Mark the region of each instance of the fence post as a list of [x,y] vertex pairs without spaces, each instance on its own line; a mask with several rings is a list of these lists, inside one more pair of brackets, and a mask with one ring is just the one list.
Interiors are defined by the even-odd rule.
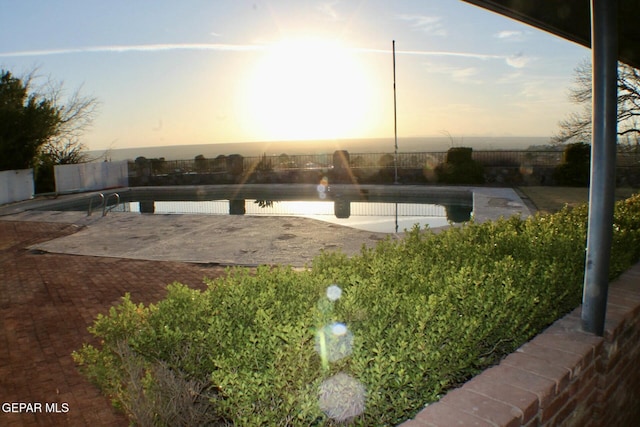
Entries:
[[245,204],[245,200],[243,199],[239,199],[241,200],[229,200],[229,214],[232,215],[244,215],[246,212]]
[[147,213],[151,214],[155,213],[155,202],[153,201],[140,201],[139,203],[140,213]]
[[350,182],[350,177],[352,176],[350,164],[349,152],[346,150],[336,150],[333,155],[333,173],[332,180],[337,183],[346,183]]
[[242,155],[237,154],[234,154],[227,156],[226,161],[227,168],[227,172],[232,176],[233,181],[237,181],[241,179],[244,171],[244,159]]
[[334,215],[338,218],[345,219],[350,217],[350,200],[347,200],[339,198],[334,200]]

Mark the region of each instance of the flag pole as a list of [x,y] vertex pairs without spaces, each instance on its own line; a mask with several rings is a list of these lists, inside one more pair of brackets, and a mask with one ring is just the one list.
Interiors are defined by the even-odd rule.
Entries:
[[398,184],[398,171],[397,162],[398,148],[397,125],[397,112],[396,89],[396,73],[395,50],[395,40],[392,41],[393,63],[393,79],[394,101],[394,137],[395,141],[394,160],[394,184]]

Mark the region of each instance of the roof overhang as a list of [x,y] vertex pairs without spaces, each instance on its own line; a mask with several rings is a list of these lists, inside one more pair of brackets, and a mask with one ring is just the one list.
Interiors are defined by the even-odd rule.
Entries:
[[[589,48],[591,47],[591,0],[461,0],[527,24]],[[640,14],[640,3],[636,0],[618,0],[618,59],[636,68],[640,68],[640,26],[637,22],[637,18]]]

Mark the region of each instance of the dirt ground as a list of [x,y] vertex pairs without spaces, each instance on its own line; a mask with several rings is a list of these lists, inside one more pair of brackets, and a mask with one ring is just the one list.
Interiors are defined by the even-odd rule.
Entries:
[[[566,205],[573,206],[588,202],[589,189],[585,187],[560,187],[538,186],[525,186],[517,189],[522,197],[526,197],[534,206],[539,211],[543,213],[553,213],[558,211]],[[626,187],[616,189],[616,200],[620,200],[625,199],[640,191],[640,189]]]

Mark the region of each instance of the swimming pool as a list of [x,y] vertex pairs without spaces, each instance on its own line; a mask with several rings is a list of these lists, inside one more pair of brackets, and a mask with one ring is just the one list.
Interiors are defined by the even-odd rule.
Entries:
[[91,212],[95,215],[102,215],[102,204],[106,202],[107,210],[159,214],[192,214],[266,216],[296,216],[309,218],[369,231],[391,233],[404,231],[418,224],[422,227],[427,225],[432,228],[468,221],[472,215],[473,198],[471,190],[463,188],[404,186],[301,185],[227,185],[205,186],[137,187],[67,196],[35,208],[39,210],[70,210]]

